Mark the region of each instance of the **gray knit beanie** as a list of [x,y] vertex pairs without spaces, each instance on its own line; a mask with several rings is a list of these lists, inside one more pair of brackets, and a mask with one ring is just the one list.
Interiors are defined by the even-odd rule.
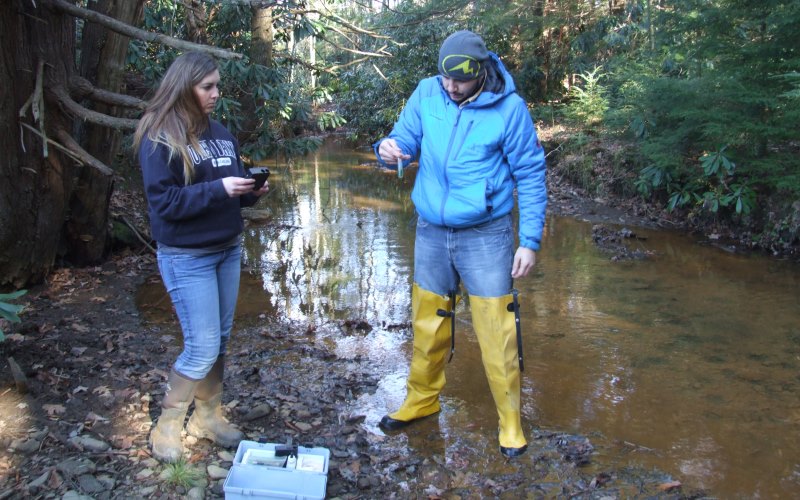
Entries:
[[489,57],[488,51],[482,38],[473,32],[466,30],[462,30],[449,35],[442,44],[439,52],[438,69],[441,75],[458,80],[467,81],[478,77],[483,69],[484,63]]

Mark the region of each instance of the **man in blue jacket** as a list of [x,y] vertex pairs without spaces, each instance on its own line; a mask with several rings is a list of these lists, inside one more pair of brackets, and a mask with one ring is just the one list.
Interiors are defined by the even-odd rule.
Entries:
[[[379,425],[385,430],[397,430],[440,410],[439,395],[445,383],[444,367],[451,340],[451,325],[457,289],[462,283],[468,293],[474,329],[479,342],[483,364],[499,417],[499,450],[509,458],[523,454],[527,447],[520,418],[520,371],[512,293],[513,279],[526,276],[535,265],[543,228],[547,197],[545,181],[545,157],[525,102],[517,93],[514,81],[495,53],[488,52],[482,38],[470,31],[459,31],[447,37],[440,49],[438,64],[439,75],[422,80],[413,93],[389,136],[374,145],[379,161],[392,165],[418,159],[419,169],[411,196],[418,215],[415,245],[414,284],[412,290],[412,317],[414,344],[405,400],[399,410],[383,417]],[[515,239],[512,215],[516,190],[519,213],[519,247],[514,251]]]

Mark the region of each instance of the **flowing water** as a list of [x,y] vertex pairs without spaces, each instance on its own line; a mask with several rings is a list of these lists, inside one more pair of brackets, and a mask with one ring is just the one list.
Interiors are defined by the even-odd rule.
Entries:
[[[645,260],[614,262],[593,243],[591,223],[549,215],[535,272],[514,284],[520,292],[524,340],[523,419],[526,429],[548,429],[589,436],[601,452],[595,460],[617,467],[642,467],[662,470],[684,483],[723,498],[789,498],[800,490],[800,266],[757,256],[743,256],[699,244],[686,235],[638,229],[633,245],[653,255]],[[377,392],[358,401],[372,433],[382,414],[402,403],[410,348],[410,289],[413,271],[413,208],[409,199],[414,170],[407,170],[403,178],[365,163],[373,160],[371,152],[328,147],[290,167],[271,164],[271,194],[257,207],[268,220],[248,225],[245,238],[245,268],[236,325],[255,325],[265,314],[283,316],[315,330],[340,356],[365,358],[381,378]],[[446,440],[455,441],[468,432],[495,440],[496,416],[481,365],[466,302],[458,306],[456,354],[446,370],[447,382],[437,429]],[[147,314],[159,314],[150,299]],[[161,314],[169,308],[168,300],[161,299]],[[161,293],[150,283],[150,295]]]

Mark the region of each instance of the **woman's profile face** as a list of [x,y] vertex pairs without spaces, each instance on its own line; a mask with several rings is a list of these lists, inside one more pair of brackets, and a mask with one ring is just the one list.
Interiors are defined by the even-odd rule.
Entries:
[[214,111],[219,94],[219,90],[218,86],[220,79],[220,75],[218,70],[215,70],[207,75],[197,84],[193,88],[194,94],[198,104],[205,113],[209,114]]

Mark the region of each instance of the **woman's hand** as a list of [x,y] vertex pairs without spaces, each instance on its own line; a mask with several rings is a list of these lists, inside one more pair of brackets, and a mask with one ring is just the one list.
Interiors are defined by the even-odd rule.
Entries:
[[[253,189],[255,183],[255,179],[250,178],[236,177],[225,177],[222,180],[225,190],[230,197],[238,197],[248,193],[259,193],[261,190],[254,192]],[[266,183],[262,190],[266,187],[268,188]]]

